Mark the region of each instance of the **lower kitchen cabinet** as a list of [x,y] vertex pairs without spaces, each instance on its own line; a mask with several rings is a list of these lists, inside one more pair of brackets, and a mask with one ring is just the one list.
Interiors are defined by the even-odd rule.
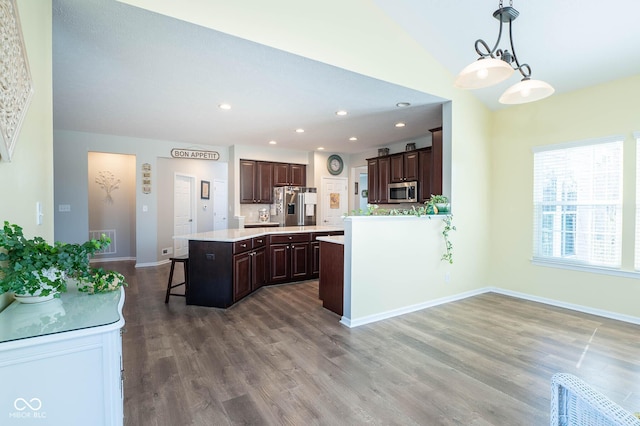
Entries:
[[313,233],[311,236],[310,248],[309,252],[310,256],[309,264],[310,266],[309,279],[318,278],[320,271],[320,241],[317,241],[317,237],[322,236],[327,236],[344,235],[344,231],[331,231],[329,232],[325,232]]
[[278,284],[305,280],[318,277],[320,260],[318,236],[343,235],[344,231],[329,231],[325,232],[306,232],[286,234],[273,234],[266,236],[255,237],[233,242],[224,242],[201,240],[189,240],[189,288],[186,299],[186,304],[226,308],[267,284]]
[[298,233],[296,234],[286,234],[270,235],[268,248],[269,268],[269,284],[276,283],[307,279],[309,274],[309,247],[310,233]]

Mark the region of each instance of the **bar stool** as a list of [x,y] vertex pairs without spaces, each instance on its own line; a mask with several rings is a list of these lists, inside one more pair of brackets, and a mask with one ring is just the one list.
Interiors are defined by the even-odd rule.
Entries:
[[[169,302],[169,298],[171,295],[176,296],[186,297],[188,289],[188,263],[189,261],[188,256],[181,256],[177,257],[170,257],[171,265],[169,277],[167,287],[165,300],[165,304]],[[183,264],[185,281],[177,284],[173,284],[173,280],[174,266],[178,262]],[[184,294],[174,293],[171,292],[171,289],[185,284],[185,290]]]

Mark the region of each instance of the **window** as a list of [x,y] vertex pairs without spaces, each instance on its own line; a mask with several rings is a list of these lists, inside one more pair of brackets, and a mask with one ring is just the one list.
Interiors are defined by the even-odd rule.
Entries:
[[623,148],[622,137],[541,147],[534,150],[534,259],[592,266],[617,268],[621,266],[622,214],[622,168]]

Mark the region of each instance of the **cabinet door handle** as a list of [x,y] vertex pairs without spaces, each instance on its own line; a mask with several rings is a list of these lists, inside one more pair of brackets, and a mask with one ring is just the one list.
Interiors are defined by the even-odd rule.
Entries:
[[292,237],[291,236],[287,237],[290,239],[288,240],[292,240]]
[[246,244],[241,244],[242,249],[243,248],[246,248]]

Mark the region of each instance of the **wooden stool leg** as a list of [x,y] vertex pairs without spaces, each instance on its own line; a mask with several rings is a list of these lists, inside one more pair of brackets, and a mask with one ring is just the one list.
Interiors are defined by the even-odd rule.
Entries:
[[185,287],[184,294],[186,298],[187,296],[188,291],[189,287],[188,270],[188,262],[183,262],[184,270],[184,283]]
[[171,265],[166,294],[165,300],[165,304],[167,304],[169,300],[171,288],[172,288],[173,273],[174,273],[175,262],[176,261],[172,260]]

